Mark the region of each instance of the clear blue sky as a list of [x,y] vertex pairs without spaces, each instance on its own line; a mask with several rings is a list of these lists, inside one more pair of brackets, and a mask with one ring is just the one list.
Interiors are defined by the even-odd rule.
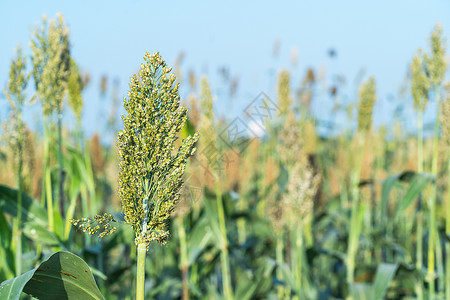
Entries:
[[[202,73],[208,76],[216,96],[216,112],[232,118],[241,115],[241,111],[261,90],[275,99],[275,75],[282,67],[292,71],[294,89],[298,85],[308,66],[316,70],[325,69],[329,83],[334,73],[347,76],[348,88],[347,94],[351,97],[355,95],[354,79],[363,67],[366,76],[375,75],[379,92],[376,121],[380,124],[387,121],[392,112],[388,97],[398,98],[400,88],[404,81],[408,65],[414,53],[419,47],[428,48],[428,38],[437,21],[442,23],[446,37],[450,32],[450,0],[420,1],[405,0],[393,1],[222,1],[218,2],[196,1],[88,1],[46,1],[0,0],[0,88],[4,88],[7,81],[9,64],[17,44],[21,43],[29,55],[30,29],[39,23],[43,14],[53,18],[57,12],[62,12],[70,28],[73,56],[83,70],[90,73],[92,81],[84,96],[84,121],[88,134],[105,129],[98,122],[101,108],[107,106],[109,99],[100,99],[98,85],[103,74],[120,79],[120,95],[125,97],[130,76],[137,71],[145,52],[159,51],[168,64],[172,66],[181,51],[186,54],[182,64],[182,98],[188,94],[187,71],[194,70],[198,78]],[[237,98],[231,101],[222,91],[224,86],[217,70],[223,66],[229,67],[232,77],[240,78]],[[325,119],[331,108],[331,103],[321,103],[314,107],[315,113]],[[290,62],[292,48],[298,48],[298,64],[293,67]],[[6,100],[0,96],[0,118],[6,118]],[[272,56],[275,40],[280,40],[280,54],[277,59]],[[330,47],[337,50],[337,59],[330,59],[326,53]]]

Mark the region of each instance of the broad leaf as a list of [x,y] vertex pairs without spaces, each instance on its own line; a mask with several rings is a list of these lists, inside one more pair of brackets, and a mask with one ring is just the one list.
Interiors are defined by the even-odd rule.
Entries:
[[98,288],[88,265],[79,257],[69,252],[60,251],[54,254],[47,260],[43,262],[36,268],[28,272],[17,277],[4,282],[0,286],[0,299],[10,299],[14,300],[19,299],[22,291],[36,298],[41,299],[104,299]]
[[[41,207],[38,202],[34,201],[31,197],[24,193],[22,193],[22,221],[35,223],[45,228],[47,227],[47,213],[44,208]],[[17,201],[18,191],[3,185],[0,185],[0,207],[4,212],[16,217],[18,212]]]
[[407,190],[405,196],[401,200],[397,208],[396,219],[400,216],[419,195],[433,180],[433,176],[429,174],[423,173],[416,173],[410,182]]

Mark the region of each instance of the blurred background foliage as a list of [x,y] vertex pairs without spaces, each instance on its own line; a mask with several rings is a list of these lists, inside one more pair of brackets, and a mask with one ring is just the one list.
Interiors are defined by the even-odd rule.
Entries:
[[[304,71],[301,82],[292,81],[292,71],[278,69],[276,84],[272,87],[278,96],[270,98],[265,94],[254,95],[240,116],[232,119],[217,114],[214,90],[206,76],[182,69],[183,52],[174,64],[174,73],[189,84],[190,93],[183,101],[190,115],[179,137],[184,138],[199,130],[200,138],[195,156],[190,159],[181,199],[168,225],[172,234],[166,247],[155,243],[150,247],[146,269],[146,297],[153,299],[450,299],[450,151],[450,86],[445,81],[447,56],[443,29],[437,23],[425,46],[412,57],[404,93],[410,93],[413,101],[401,103],[389,125],[372,127],[373,106],[377,99],[377,78],[364,76],[354,85],[355,94],[344,94],[347,79],[341,76],[329,82],[321,70],[311,67]],[[33,31],[31,50],[19,47],[12,61],[5,93],[10,106],[8,118],[4,118],[0,148],[0,282],[21,274],[34,267],[56,250],[67,250],[81,256],[91,267],[102,294],[108,299],[132,299],[134,295],[136,259],[133,229],[121,225],[113,235],[101,239],[78,232],[70,225],[70,219],[105,212],[111,212],[117,220],[123,220],[117,189],[118,163],[116,139],[106,140],[105,136],[115,136],[122,125],[117,119],[121,103],[117,82],[106,75],[101,78],[97,94],[105,101],[99,112],[99,121],[107,120],[105,129],[91,136],[85,134],[82,121],[83,89],[91,83],[91,76],[80,69],[72,56],[70,38],[63,16],[59,15],[53,20],[44,19]],[[326,121],[315,117],[310,108],[325,92],[333,102],[333,112]],[[23,118],[23,106],[32,103],[43,109],[37,125]],[[226,67],[220,70],[231,100],[240,84]],[[404,107],[413,107],[417,116],[417,126],[413,132],[403,129]],[[434,103],[435,114],[431,124],[425,123],[423,115],[428,103]],[[338,132],[333,131],[338,113],[346,116],[346,129]],[[274,44],[274,56],[278,55],[279,44]],[[291,59],[294,65],[298,57],[293,52]],[[331,48],[330,57],[337,54]]]

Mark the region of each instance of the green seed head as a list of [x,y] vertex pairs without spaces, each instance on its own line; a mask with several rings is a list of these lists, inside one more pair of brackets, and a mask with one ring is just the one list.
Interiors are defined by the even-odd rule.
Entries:
[[442,37],[442,27],[438,22],[431,36],[431,56],[426,55],[425,58],[427,65],[429,76],[430,82],[432,86],[436,86],[440,85],[444,77],[446,66],[445,53],[446,47],[445,42]]
[[424,112],[427,104],[429,88],[430,83],[428,77],[426,73],[426,64],[423,53],[421,49],[419,49],[418,53],[415,54],[412,62],[410,68],[412,77],[411,82],[411,92],[413,96],[414,102],[414,108],[418,111]]
[[[200,125],[199,130],[202,137],[200,142],[200,146],[202,150],[211,145],[216,145],[216,139],[217,141],[216,133],[214,129],[214,121],[213,102],[213,98],[210,86],[208,81],[206,77],[202,77],[201,81],[200,102],[201,111],[200,120]],[[204,159],[207,157],[202,157],[199,159]],[[205,165],[208,162],[204,161]]]
[[370,130],[372,123],[372,116],[373,108],[376,98],[376,86],[375,81],[373,77],[372,77],[361,86],[359,93],[360,99],[358,117],[358,132],[367,132]]
[[71,219],[70,222],[79,229],[91,235],[93,235],[100,231],[99,237],[103,237],[111,234],[115,232],[117,228],[111,225],[111,222],[117,222],[111,214],[105,213],[102,215],[95,215],[93,219],[89,218],[83,218],[78,220],[76,219]]
[[282,115],[286,115],[290,110],[290,106],[291,108],[292,101],[290,93],[290,74],[288,71],[284,70],[280,72],[278,79],[278,104],[281,116]]
[[25,73],[26,63],[26,58],[23,54],[21,46],[19,45],[16,50],[16,56],[11,62],[9,74],[9,78],[6,91],[4,91],[7,99],[10,103],[13,108],[16,108],[16,104],[18,106],[22,106],[26,97],[25,92],[28,82],[30,76]]
[[210,87],[209,83],[206,77],[202,77],[201,82],[200,104],[202,113],[202,127],[208,127],[212,126],[213,118],[213,98]]
[[69,78],[70,60],[69,32],[62,15],[58,13],[56,21],[51,21],[49,25],[45,16],[41,26],[33,32],[34,37],[31,44],[32,52],[33,75],[35,83],[35,87],[38,95],[42,102],[44,115],[49,116],[55,111],[61,112],[63,100],[66,91],[68,78]]
[[136,243],[144,242],[148,245],[153,239],[164,243],[169,235],[166,229],[166,223],[176,204],[179,199],[183,176],[187,160],[195,151],[194,145],[198,138],[198,133],[183,140],[179,149],[175,152],[175,143],[178,133],[186,121],[187,115],[187,109],[181,106],[178,91],[179,84],[175,84],[175,75],[170,74],[171,71],[158,53],[151,55],[147,53],[138,76],[134,75],[131,79],[128,99],[124,98],[124,106],[127,112],[123,117],[124,129],[120,131],[118,139],[120,159],[119,192],[125,216],[125,221],[131,224],[136,234]]
[[69,105],[73,111],[78,120],[81,118],[81,114],[83,103],[81,94],[82,88],[82,80],[79,69],[77,65],[73,59],[71,59],[70,70],[70,76],[69,74],[67,89],[68,87],[68,101]]
[[450,153],[450,83],[446,83],[446,96],[445,101],[442,101],[441,121],[442,131],[442,142],[444,149],[444,153]]

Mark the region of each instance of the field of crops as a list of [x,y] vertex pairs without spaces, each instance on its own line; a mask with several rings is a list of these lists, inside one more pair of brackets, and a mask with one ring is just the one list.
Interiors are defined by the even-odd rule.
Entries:
[[[312,69],[307,70],[300,86],[294,85],[290,71],[278,69],[275,100],[262,93],[249,103],[241,117],[229,119],[214,114],[215,99],[208,78],[191,73],[188,79],[192,92],[187,99],[180,99],[176,74],[159,54],[144,53],[140,71],[130,79],[128,94],[123,102],[125,112],[120,123],[111,118],[108,124],[115,137],[112,143],[102,141],[103,132],[87,137],[82,121],[83,91],[89,83],[89,76],[81,72],[71,53],[70,31],[60,15],[34,28],[29,48],[18,48],[12,60],[4,95],[10,106],[9,119],[1,120],[0,158],[0,299],[30,299],[27,294],[39,299],[335,299],[450,299],[450,83],[445,83],[448,58],[444,34],[439,24],[432,29],[425,45],[411,59],[407,88],[411,101],[403,105],[414,108],[416,125],[413,133],[402,128],[401,116],[382,127],[372,126],[373,108],[377,100],[377,78],[370,77],[362,81],[352,104],[344,107],[336,105],[336,112],[346,112],[348,128],[338,134],[319,134],[320,121],[312,115],[311,108],[323,79]],[[24,106],[32,102],[39,105],[40,117],[38,130],[23,115]],[[329,86],[329,96],[339,104],[340,82]],[[111,106],[116,113],[121,99],[112,91]],[[425,122],[424,113],[431,104],[433,108],[432,124]],[[71,111],[75,125],[63,118],[63,111]],[[102,94],[109,87],[102,83]]]

